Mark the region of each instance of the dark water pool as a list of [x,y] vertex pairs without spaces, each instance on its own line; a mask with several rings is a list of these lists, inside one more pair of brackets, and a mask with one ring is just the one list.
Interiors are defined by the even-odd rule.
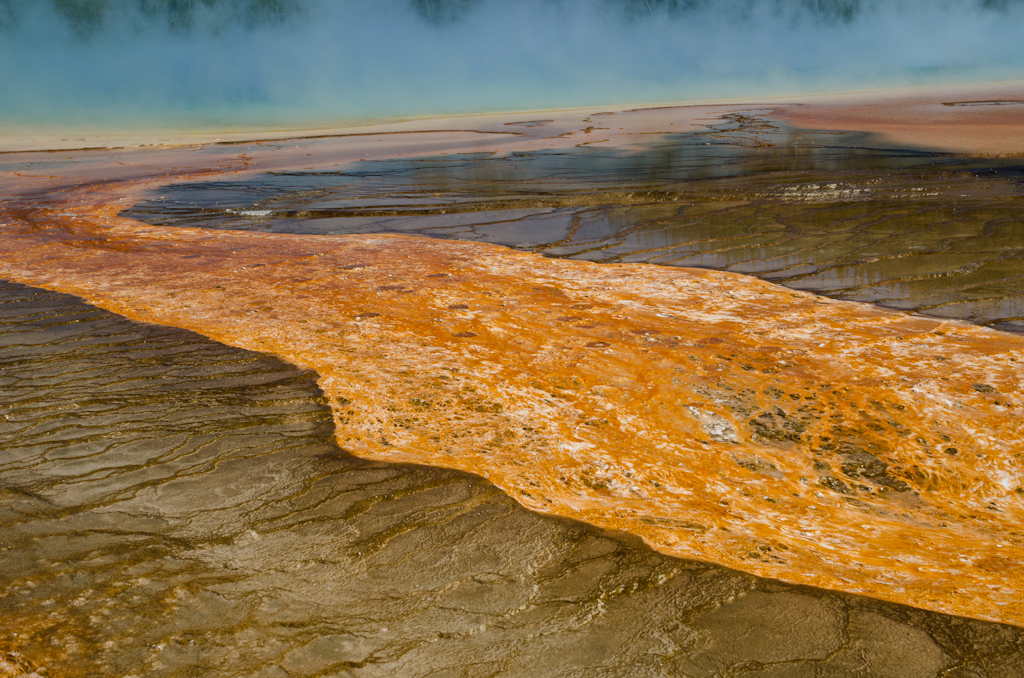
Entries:
[[505,156],[477,155],[356,163],[346,171],[270,173],[243,181],[216,181],[170,186],[123,214],[152,223],[311,234],[402,233],[491,242],[553,256],[607,262],[640,262],[719,269],[753,275],[798,289],[941,317],[957,318],[1010,331],[1024,331],[1024,168],[1018,159],[977,159],[944,154],[880,148],[865,135],[795,131],[738,114],[708,132],[663,138],[631,151],[590,148]]

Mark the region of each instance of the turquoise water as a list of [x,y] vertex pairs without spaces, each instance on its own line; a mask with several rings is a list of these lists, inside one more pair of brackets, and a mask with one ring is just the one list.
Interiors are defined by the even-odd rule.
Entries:
[[94,124],[113,128],[317,124],[404,116],[776,95],[918,84],[1019,79],[1024,72],[1024,54],[1018,46],[1024,3],[965,0],[876,2],[848,0],[520,0],[416,0],[176,0],[166,3],[107,0],[26,3],[0,2],[0,121],[71,128]]

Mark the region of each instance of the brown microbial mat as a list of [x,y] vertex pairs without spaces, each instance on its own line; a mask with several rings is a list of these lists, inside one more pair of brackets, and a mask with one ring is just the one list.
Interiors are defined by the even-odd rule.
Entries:
[[1008,678],[1024,674],[1024,633],[1018,628],[929,612],[866,598],[773,582],[711,565],[659,555],[634,538],[527,511],[480,477],[456,471],[360,460],[334,445],[331,414],[312,374],[265,355],[225,346],[186,331],[129,321],[68,296],[0,282],[0,676],[214,676],[461,676],[652,676],[798,678],[820,676],[967,677]]

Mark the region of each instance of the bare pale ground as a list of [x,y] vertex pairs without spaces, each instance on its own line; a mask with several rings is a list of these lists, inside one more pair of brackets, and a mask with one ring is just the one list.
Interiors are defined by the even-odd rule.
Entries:
[[261,140],[266,141],[329,139],[344,140],[344,160],[369,159],[423,154],[531,151],[599,144],[623,147],[634,141],[648,140],[653,135],[693,131],[727,113],[751,108],[751,102],[714,102],[644,107],[635,106],[551,111],[535,111],[404,120],[312,128],[254,129],[211,131],[165,131],[141,130],[131,133],[115,133],[99,130],[73,135],[42,129],[9,125],[0,131],[0,152],[94,149],[122,149],[156,146],[188,146]]
[[[482,474],[529,508],[633,532],[662,552],[716,562],[777,579],[854,592],[960,615],[1024,624],[1018,575],[1024,565],[1024,540],[1018,530],[1024,503],[1020,472],[1022,339],[956,322],[927,320],[798,293],[740,275],[638,265],[606,266],[544,259],[486,245],[390,236],[314,237],[149,227],[115,216],[150,188],[180,180],[248,176],[260,170],[330,168],[361,159],[463,152],[508,152],[594,143],[625,145],[636,136],[691,129],[708,118],[765,109],[732,105],[578,114],[568,120],[539,116],[499,123],[505,130],[427,131],[271,142],[239,155],[229,144],[198,149],[128,150],[67,156],[35,167],[36,156],[8,155],[14,167],[5,179],[4,231],[0,274],[17,281],[72,293],[129,317],[192,329],[230,345],[268,352],[316,370],[333,409],[339,445],[369,459],[437,464]],[[853,488],[834,475],[836,468],[863,481]]]
[[[0,127],[0,153],[94,149],[139,149],[149,147],[181,147],[254,141],[272,142],[323,139],[345,140],[343,155],[332,156],[335,161],[403,157],[460,152],[508,153],[591,145],[626,148],[656,135],[696,131],[728,114],[757,112],[798,127],[819,130],[860,131],[877,135],[876,143],[969,154],[1000,155],[1024,153],[1024,81],[986,84],[918,87],[859,92],[777,97],[749,101],[689,102],[546,111],[534,111],[361,122],[310,127],[200,129],[113,131],[104,128],[65,130],[8,123]],[[279,153],[275,162],[288,162]]]

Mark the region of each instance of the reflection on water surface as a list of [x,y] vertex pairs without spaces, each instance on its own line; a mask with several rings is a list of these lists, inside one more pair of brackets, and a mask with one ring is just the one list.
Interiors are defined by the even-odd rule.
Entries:
[[607,262],[643,262],[719,269],[754,275],[798,289],[942,317],[959,318],[1012,331],[1024,331],[1024,172],[1016,159],[970,159],[942,154],[867,148],[863,135],[785,130],[738,114],[710,132],[664,138],[634,153],[602,148],[496,156],[488,154],[358,163],[344,172],[270,173],[255,179],[174,185],[124,214],[153,223],[315,234],[391,232],[497,243],[557,256]]
[[0,676],[721,676],[1014,676],[1024,674],[1024,633],[1021,629],[921,611],[868,599],[780,584],[714,566],[657,555],[636,540],[527,511],[482,479],[456,471],[364,461],[344,454],[332,442],[332,421],[313,376],[270,357],[224,346],[185,331],[135,323],[62,295],[5,283],[0,293]]

